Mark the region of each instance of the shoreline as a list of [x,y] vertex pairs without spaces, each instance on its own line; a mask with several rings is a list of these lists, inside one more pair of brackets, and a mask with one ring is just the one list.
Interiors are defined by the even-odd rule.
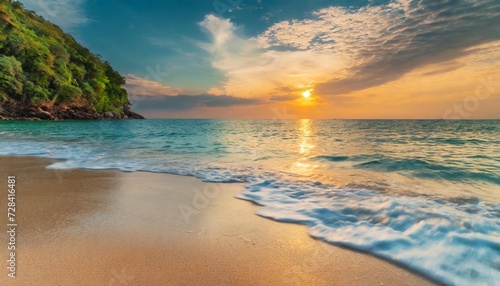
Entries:
[[116,120],[135,119],[146,119],[141,115],[131,111],[131,104],[126,104],[124,105],[121,112],[111,111],[104,111],[99,113],[86,106],[64,105],[53,106],[49,104],[33,105],[29,105],[21,104],[16,102],[0,101],[0,121],[13,121],[17,120],[22,121],[53,121],[76,120],[94,120],[111,119]]
[[[310,237],[303,225],[281,223],[255,215],[257,205],[234,197],[244,186],[239,183],[225,184],[205,183],[193,177],[156,173],[135,172],[129,173],[111,170],[50,170],[45,167],[56,160],[37,157],[0,156],[0,183],[7,185],[6,176],[15,175],[17,179],[19,236],[18,241],[18,275],[15,280],[8,277],[6,271],[0,277],[0,284],[15,285],[121,285],[199,284],[308,285],[431,285],[437,283],[405,267],[358,251],[331,245]],[[0,197],[0,206],[7,206],[7,193]],[[0,246],[0,256],[7,258],[7,247]],[[6,217],[1,222],[6,228]]]

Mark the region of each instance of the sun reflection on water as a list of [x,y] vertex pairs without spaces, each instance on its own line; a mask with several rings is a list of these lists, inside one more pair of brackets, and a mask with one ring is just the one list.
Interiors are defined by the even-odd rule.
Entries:
[[312,142],[311,137],[312,139],[312,120],[308,119],[301,119],[299,122],[299,130],[300,150],[300,154],[303,155],[309,155],[311,152],[315,147],[315,146]]
[[309,119],[301,119],[298,123],[298,130],[299,152],[302,157],[291,166],[294,172],[297,172],[303,175],[311,175],[315,169],[316,165],[310,164],[308,158],[315,148],[316,147],[313,142],[314,135],[312,126],[313,122]]

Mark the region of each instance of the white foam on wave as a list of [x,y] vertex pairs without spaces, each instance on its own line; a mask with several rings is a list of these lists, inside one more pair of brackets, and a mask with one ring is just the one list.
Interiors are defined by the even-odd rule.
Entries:
[[319,182],[302,181],[260,170],[226,168],[198,160],[136,156],[137,154],[118,154],[76,144],[63,144],[31,141],[11,143],[0,142],[0,155],[27,155],[63,159],[47,167],[51,169],[68,169],[75,168],[157,172],[193,176],[208,182],[247,182],[246,189],[239,197],[262,205],[257,214],[279,221],[308,224],[310,235],[333,244],[351,247],[400,263],[444,283],[452,285],[494,285],[500,278],[500,205],[487,204],[477,200],[464,200],[451,201],[426,197],[408,197],[363,190],[337,189]]
[[258,211],[259,215],[279,221],[299,223],[308,225],[310,235],[333,244],[345,246],[372,253],[378,256],[397,262],[437,280],[450,285],[495,285],[500,279],[500,205],[490,205],[480,202],[458,204],[440,199],[435,200],[428,198],[390,195],[368,190],[335,189],[320,183],[268,180],[248,185],[240,197],[263,205]]
[[18,155],[41,157],[64,160],[55,162],[46,168],[51,169],[85,169],[100,170],[113,169],[128,172],[133,172],[138,171],[164,173],[187,176],[193,176],[207,182],[246,182],[248,177],[252,175],[252,170],[248,169],[234,170],[212,164],[211,166],[197,159],[178,159],[166,157],[148,156],[137,156],[133,153],[130,154],[126,153],[120,154],[114,153],[115,150],[108,151],[99,149],[92,146],[84,146],[77,144],[62,144],[46,142],[18,142],[0,142],[0,155],[20,156]]

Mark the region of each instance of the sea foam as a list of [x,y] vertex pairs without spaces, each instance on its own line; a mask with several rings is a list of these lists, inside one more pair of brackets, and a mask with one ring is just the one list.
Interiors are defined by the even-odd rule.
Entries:
[[[193,176],[207,182],[245,182],[246,188],[238,197],[259,204],[258,215],[279,221],[306,224],[311,236],[333,244],[361,250],[406,266],[440,282],[451,285],[495,285],[500,279],[500,207],[498,203],[500,150],[498,122],[328,121],[309,122],[279,121],[179,121],[148,120],[144,121],[60,122],[56,123],[8,122],[0,126],[0,155],[28,155],[58,159],[48,169],[113,169],[128,172],[141,171]],[[328,178],[347,178],[348,182],[342,186],[332,183]],[[465,126],[472,133],[464,135],[455,132]]]
[[283,222],[293,222],[307,225],[311,236],[333,244],[365,251],[401,264],[418,271],[438,281],[451,285],[495,285],[500,279],[500,204],[488,204],[474,200],[461,199],[460,203],[436,198],[411,197],[385,194],[368,190],[338,189],[317,182],[313,183],[273,180],[267,180],[248,185],[239,198],[250,200],[262,205],[257,212],[261,216]]

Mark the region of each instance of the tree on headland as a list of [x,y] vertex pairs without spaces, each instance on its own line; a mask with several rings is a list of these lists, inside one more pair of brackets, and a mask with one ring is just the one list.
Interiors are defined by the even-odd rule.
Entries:
[[85,106],[97,113],[108,111],[123,113],[123,106],[128,104],[128,96],[124,87],[125,79],[106,62],[81,45],[71,36],[65,33],[58,26],[47,21],[33,12],[25,10],[21,2],[8,0],[0,0],[0,101],[12,101],[35,105],[47,103],[58,105],[72,105]]
[[9,94],[16,97],[21,95],[23,91],[23,75],[22,64],[15,57],[11,56],[7,56],[1,55],[0,58],[0,97],[7,99],[9,96]]

